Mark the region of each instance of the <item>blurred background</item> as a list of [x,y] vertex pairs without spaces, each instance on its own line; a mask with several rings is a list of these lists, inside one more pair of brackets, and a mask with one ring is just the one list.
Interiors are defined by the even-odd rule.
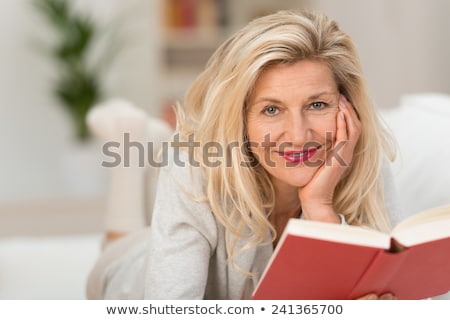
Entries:
[[[60,58],[75,59],[67,52],[56,55],[53,51],[61,39],[58,34],[65,22],[52,20],[30,0],[0,1],[0,71],[0,144],[2,148],[0,160],[0,238],[4,246],[0,245],[0,298],[83,298],[83,280],[97,253],[110,173],[101,166],[100,142],[94,137],[80,133],[75,115],[70,110],[70,98],[61,98],[61,75],[65,70]],[[321,10],[339,22],[342,29],[352,37],[357,46],[370,91],[378,107],[384,110],[396,108],[405,94],[432,93],[450,94],[450,40],[450,2],[446,0],[388,0],[368,1],[346,0],[165,0],[69,0],[68,4],[94,32],[90,38],[89,50],[85,55],[87,68],[96,71],[90,102],[97,103],[118,97],[125,99],[152,116],[164,118],[165,110],[174,100],[181,99],[191,82],[202,69],[211,53],[231,33],[255,17],[281,9],[306,8]],[[47,285],[47,292],[31,288],[30,282],[48,272],[48,259],[56,266],[63,260],[78,269],[78,274],[68,273],[45,283],[59,282],[59,286]],[[13,269],[20,274],[26,268],[29,276],[19,282],[4,274]],[[33,263],[43,263],[34,268],[37,274],[30,273],[29,256],[38,254]],[[46,258],[53,249],[58,254]],[[37,238],[46,243],[39,247]],[[85,238],[76,238],[83,233]],[[60,270],[68,267],[60,265]]]
[[[202,68],[209,55],[228,34],[245,24],[251,18],[276,9],[306,7],[322,10],[340,22],[341,28],[352,36],[358,48],[367,80],[373,97],[380,108],[390,108],[398,104],[400,96],[407,93],[430,92],[450,93],[450,82],[447,78],[450,72],[450,42],[448,38],[450,27],[450,2],[443,0],[422,1],[418,0],[340,1],[277,0],[241,1],[234,0],[214,1],[209,0],[187,1],[203,9],[199,21],[189,18],[189,7],[174,8],[179,1],[165,0],[128,0],[71,0],[80,11],[87,12],[104,28],[111,26],[117,36],[111,40],[116,54],[100,84],[104,90],[104,98],[120,96],[155,115],[159,115],[166,102],[182,97],[189,84]],[[20,202],[45,198],[66,197],[80,192],[84,196],[101,192],[104,187],[101,183],[79,191],[68,180],[61,159],[74,138],[74,128],[68,115],[52,91],[53,81],[58,71],[57,66],[42,50],[43,41],[51,41],[54,33],[38,11],[27,0],[1,1],[0,20],[2,37],[0,88],[0,142],[3,150],[0,159],[0,202]]]

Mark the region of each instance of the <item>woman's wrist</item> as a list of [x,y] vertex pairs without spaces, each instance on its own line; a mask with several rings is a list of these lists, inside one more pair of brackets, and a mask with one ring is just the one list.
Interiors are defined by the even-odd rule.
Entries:
[[321,207],[315,208],[303,208],[302,206],[302,215],[305,219],[309,220],[325,222],[339,224],[343,224],[341,216],[335,212],[333,208],[325,207],[319,208]]

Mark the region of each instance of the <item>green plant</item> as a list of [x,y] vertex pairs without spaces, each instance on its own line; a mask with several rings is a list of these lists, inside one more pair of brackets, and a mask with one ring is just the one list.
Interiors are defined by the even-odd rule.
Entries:
[[90,58],[94,43],[99,35],[100,29],[89,15],[75,10],[72,5],[73,1],[61,0],[33,0],[34,7],[41,13],[47,22],[54,30],[56,37],[55,43],[50,48],[50,53],[57,63],[58,77],[54,84],[54,94],[63,105],[68,109],[74,124],[77,137],[81,140],[86,140],[91,136],[85,119],[88,112],[93,105],[100,100],[102,95],[100,81],[101,73],[98,65],[93,64]]

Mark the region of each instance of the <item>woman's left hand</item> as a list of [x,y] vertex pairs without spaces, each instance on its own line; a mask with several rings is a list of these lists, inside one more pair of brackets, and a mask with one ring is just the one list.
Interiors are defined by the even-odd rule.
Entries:
[[355,147],[361,133],[362,126],[357,114],[353,107],[342,94],[339,100],[339,110],[337,114],[336,137],[332,150],[328,150],[327,158],[308,184],[304,187],[299,189],[299,196],[302,206],[302,213],[306,219],[330,222],[340,223],[340,217],[334,212],[333,205],[333,197],[335,188],[351,164],[353,157]]
[[381,295],[377,295],[373,293],[364,296],[357,299],[355,300],[397,300],[397,298],[391,293],[386,293]]

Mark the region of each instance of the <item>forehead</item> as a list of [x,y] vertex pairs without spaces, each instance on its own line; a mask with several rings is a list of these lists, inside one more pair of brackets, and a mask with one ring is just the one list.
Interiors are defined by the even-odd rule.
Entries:
[[272,92],[277,91],[286,91],[291,89],[297,91],[333,91],[337,89],[337,85],[335,79],[331,70],[326,63],[315,60],[303,60],[290,64],[277,64],[267,67],[262,71],[255,84],[253,95],[257,95],[268,91]]

